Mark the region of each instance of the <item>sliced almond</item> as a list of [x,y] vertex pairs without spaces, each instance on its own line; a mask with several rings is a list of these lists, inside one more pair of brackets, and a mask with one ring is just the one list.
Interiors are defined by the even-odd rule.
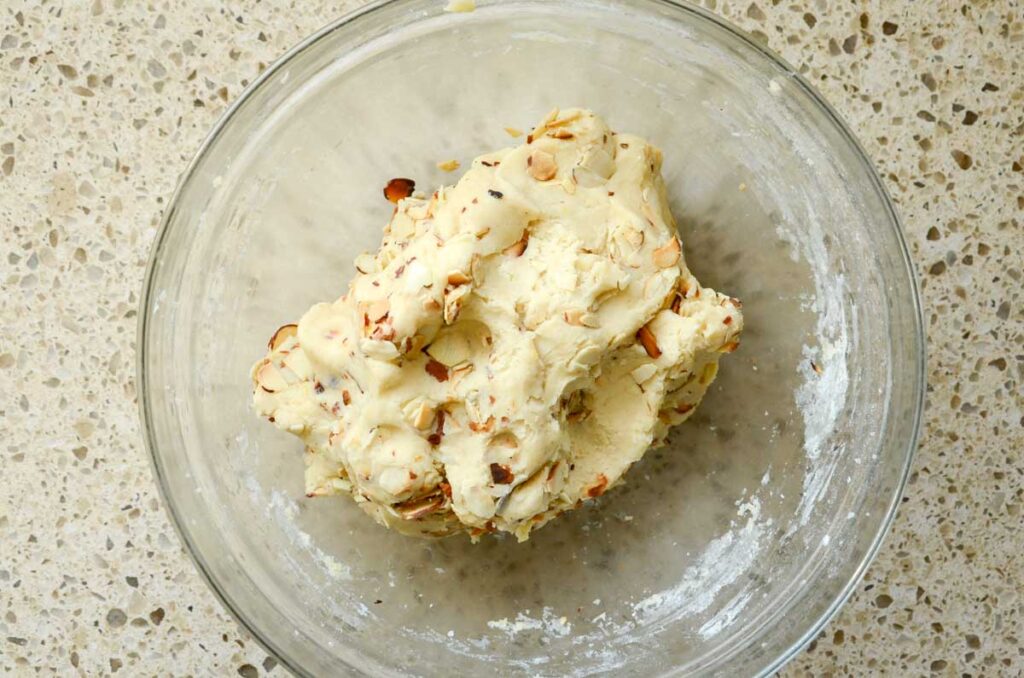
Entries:
[[406,520],[417,520],[427,516],[436,512],[444,505],[444,495],[432,495],[427,497],[408,501],[395,505],[395,510]]
[[555,118],[546,123],[546,128],[554,128],[570,124],[580,118],[582,114],[581,111],[577,111],[568,114],[563,117],[559,117],[560,112],[556,112]]
[[563,319],[567,324],[577,326],[583,326],[582,317],[585,312],[579,309],[572,309],[567,311],[563,312]]
[[451,380],[453,384],[458,384],[458,382],[474,370],[474,366],[469,363],[464,363],[452,369],[450,375]]
[[576,326],[584,326],[590,328],[597,328],[599,324],[597,316],[580,309],[572,309],[563,313],[563,319],[568,324]]
[[570,130],[559,128],[561,129],[556,129],[548,133],[550,137],[561,140],[570,140],[576,137]]
[[461,285],[445,292],[443,318],[445,323],[450,325],[455,323],[458,317],[464,302],[470,291],[470,287],[465,285]]
[[413,418],[413,425],[420,430],[427,430],[433,422],[434,416],[434,409],[427,403],[423,401],[417,409]]
[[471,279],[468,275],[460,271],[453,271],[448,274],[447,279],[448,284],[455,286],[471,283]]
[[551,154],[541,150],[534,150],[528,158],[528,173],[535,179],[539,181],[547,181],[555,177],[558,169],[554,158]]
[[437,163],[437,167],[443,171],[447,172],[451,172],[460,168],[460,164],[456,159],[451,159],[446,161],[440,162]]
[[269,393],[274,393],[282,390],[288,387],[288,382],[275,365],[268,361],[256,371],[256,380],[259,386],[265,391]]
[[650,329],[649,325],[645,325],[638,330],[636,335],[637,339],[651,358],[656,360],[663,354],[657,344],[656,337]]
[[522,238],[512,245],[503,250],[503,254],[504,254],[514,257],[519,257],[525,252],[528,246],[529,236],[528,232],[524,231]]
[[504,127],[504,131],[510,136],[514,138],[517,138],[523,135],[523,131],[517,128],[511,127]]
[[280,327],[269,340],[268,345],[271,350],[275,350],[280,346],[288,339],[296,336],[298,327],[297,324],[287,324]]
[[702,385],[707,385],[713,380],[718,370],[718,366],[717,362],[712,362],[705,365],[698,382]]
[[371,273],[377,270],[376,261],[372,254],[365,252],[357,256],[355,260],[355,267],[357,271],[363,274]]
[[559,114],[559,109],[554,107],[527,137],[527,143],[531,143],[534,139],[538,138],[542,135],[549,124],[555,121]]
[[665,245],[653,251],[653,259],[656,266],[660,268],[668,268],[677,264],[681,257],[681,246],[677,237],[673,236]]
[[448,367],[452,367],[469,360],[472,352],[469,339],[460,331],[445,331],[440,333],[425,351],[434,359]]
[[574,358],[573,362],[586,367],[591,367],[599,362],[603,354],[602,349],[597,345],[588,343],[581,348]]
[[645,363],[632,370],[631,375],[637,384],[643,384],[656,374],[657,369],[652,363]]

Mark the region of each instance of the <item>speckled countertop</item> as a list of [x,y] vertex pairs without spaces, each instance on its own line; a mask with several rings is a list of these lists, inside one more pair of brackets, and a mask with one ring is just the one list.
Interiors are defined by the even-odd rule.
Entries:
[[[0,670],[24,673],[220,674],[263,675],[277,665],[221,608],[186,557],[160,503],[139,436],[135,397],[134,348],[138,294],[149,247],[178,175],[218,116],[260,70],[297,40],[359,3],[321,2],[79,0],[60,2],[10,0],[0,10],[0,429]],[[930,349],[926,421],[914,471],[894,529],[854,597],[814,643],[785,669],[788,674],[855,674],[1022,675],[1024,659],[1024,279],[1024,4],[1015,0],[762,0],[735,2],[705,0],[704,4],[754,34],[806,74],[849,122],[877,164],[903,216],[922,287]]]

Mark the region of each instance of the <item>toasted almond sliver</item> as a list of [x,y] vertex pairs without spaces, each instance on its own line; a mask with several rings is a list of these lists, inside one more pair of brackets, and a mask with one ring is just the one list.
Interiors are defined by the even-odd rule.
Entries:
[[528,159],[528,173],[535,179],[539,181],[548,181],[555,177],[557,173],[557,165],[553,156],[545,151],[539,150],[534,150],[530,155]]
[[663,354],[657,344],[656,338],[647,324],[638,330],[636,337],[650,357],[656,360]]
[[269,340],[268,345],[271,350],[275,350],[280,346],[288,339],[297,335],[298,326],[295,324],[287,324],[280,327]]
[[524,133],[520,129],[512,127],[504,127],[504,131],[510,136],[514,138],[520,137]]
[[653,251],[653,259],[656,266],[660,268],[668,268],[676,265],[679,261],[681,257],[681,247],[678,238],[674,236],[665,245]]
[[438,162],[436,166],[443,171],[447,172],[451,172],[460,168],[460,164],[456,159],[451,159],[446,161]]

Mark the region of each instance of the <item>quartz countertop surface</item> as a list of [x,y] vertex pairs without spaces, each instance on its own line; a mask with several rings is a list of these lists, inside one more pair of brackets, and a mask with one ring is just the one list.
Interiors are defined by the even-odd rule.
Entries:
[[[140,437],[136,406],[135,355],[137,303],[148,252],[179,174],[216,120],[257,74],[291,45],[360,2],[320,2],[79,0],[72,2],[13,0],[0,7],[0,426],[0,670],[17,674],[174,674],[255,676],[285,671],[221,608],[185,553],[161,503]],[[1024,4],[1016,0],[915,2],[910,0],[704,0],[704,5],[742,27],[797,67],[846,118],[877,166],[899,208],[921,286],[929,348],[927,405],[920,446],[895,526],[855,594],[813,643],[785,668],[784,674],[1021,675],[1024,669],[1024,295]]]

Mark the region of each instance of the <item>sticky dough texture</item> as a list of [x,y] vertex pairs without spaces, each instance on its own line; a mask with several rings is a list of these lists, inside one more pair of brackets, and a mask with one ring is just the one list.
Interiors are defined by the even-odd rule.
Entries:
[[550,112],[521,146],[480,156],[454,187],[441,188],[431,198],[409,197],[398,203],[378,253],[357,258],[358,273],[341,299],[312,307],[296,326],[284,326],[271,341],[271,351],[252,368],[256,411],[305,442],[306,486],[309,495],[349,494],[380,523],[404,533],[437,536],[468,530],[474,539],[488,531],[509,531],[524,541],[532,529],[614,486],[651,445],[662,444],[669,428],[689,418],[716,374],[720,354],[735,350],[743,323],[739,301],[701,286],[686,267],[660,173],[662,152],[637,136],[613,133],[601,118],[583,109]]

